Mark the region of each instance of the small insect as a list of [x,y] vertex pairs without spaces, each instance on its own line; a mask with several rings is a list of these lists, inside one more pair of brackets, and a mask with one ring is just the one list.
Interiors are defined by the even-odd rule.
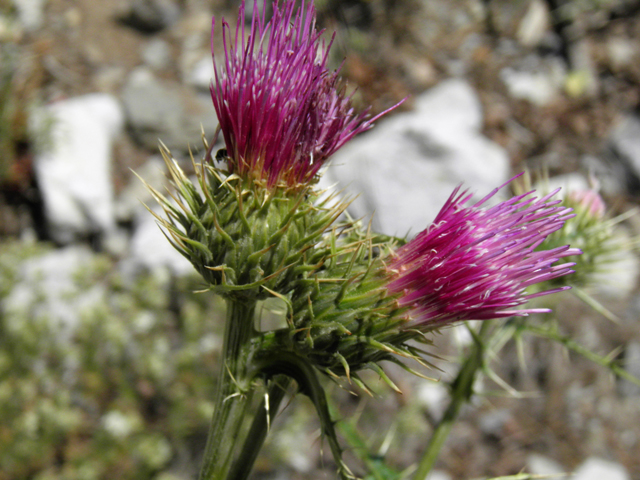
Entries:
[[218,150],[215,156],[215,160],[218,162],[224,162],[228,159],[227,150],[224,148]]

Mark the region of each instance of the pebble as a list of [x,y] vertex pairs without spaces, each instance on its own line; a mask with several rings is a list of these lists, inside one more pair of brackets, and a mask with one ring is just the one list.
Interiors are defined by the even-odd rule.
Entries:
[[507,88],[510,96],[516,99],[525,100],[537,106],[547,105],[556,99],[563,88],[566,76],[566,67],[561,59],[557,57],[541,57],[533,54],[526,57],[521,61],[512,66],[504,68],[500,73],[500,77]]
[[171,62],[171,50],[169,44],[165,41],[156,37],[143,45],[141,52],[141,56],[145,64],[146,65],[154,70],[162,70],[167,68]]
[[625,468],[621,465],[617,463],[608,461],[595,457],[591,457],[581,464],[574,473],[572,480],[632,480]]
[[531,453],[527,458],[527,471],[533,475],[538,475],[542,476],[547,475],[551,476],[555,475],[559,476],[566,472],[562,465],[553,459],[546,456],[535,453]]
[[516,33],[516,37],[521,44],[528,47],[533,47],[541,43],[550,29],[551,25],[551,16],[548,3],[542,0],[532,0],[529,4],[528,8],[521,20]]
[[176,0],[130,0],[129,4],[123,8],[122,20],[134,28],[146,33],[153,33],[164,29],[172,25],[179,19],[181,12],[179,4]]

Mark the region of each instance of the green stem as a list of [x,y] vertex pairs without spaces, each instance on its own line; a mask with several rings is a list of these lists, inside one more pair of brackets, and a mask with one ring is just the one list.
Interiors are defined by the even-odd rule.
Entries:
[[223,354],[221,359],[219,380],[213,414],[199,480],[226,480],[244,419],[251,404],[251,378],[247,377],[246,347],[255,333],[254,318],[256,302],[252,300],[243,301],[234,299],[227,299],[227,315],[223,348]]
[[568,349],[580,355],[596,364],[608,369],[617,376],[634,384],[640,386],[640,380],[626,371],[621,366],[617,364],[614,358],[600,356],[578,343],[570,337],[559,334],[555,329],[545,328],[527,324],[524,328],[524,331],[535,335],[539,337],[548,339],[560,343]]
[[292,379],[287,376],[281,375],[271,380],[265,397],[260,404],[248,434],[245,439],[245,442],[240,451],[239,456],[232,466],[229,478],[235,480],[243,480],[247,479],[252,469],[259,452],[268,434],[274,418],[290,384],[292,383]]
[[338,467],[338,477],[343,480],[355,478],[342,458],[342,449],[339,443],[329,409],[326,393],[319,380],[315,369],[306,359],[288,351],[271,352],[264,350],[254,361],[254,367],[264,374],[269,375],[285,375],[294,379],[298,385],[299,392],[305,395],[311,400],[315,407],[322,427],[322,431],[328,443],[335,461]]
[[473,394],[473,385],[478,371],[483,367],[484,359],[484,345],[482,341],[487,335],[490,329],[491,321],[484,321],[478,334],[474,338],[474,342],[456,378],[451,384],[451,401],[446,411],[437,426],[432,436],[425,452],[421,459],[413,480],[425,480],[432,469],[460,411],[462,406],[470,400]]

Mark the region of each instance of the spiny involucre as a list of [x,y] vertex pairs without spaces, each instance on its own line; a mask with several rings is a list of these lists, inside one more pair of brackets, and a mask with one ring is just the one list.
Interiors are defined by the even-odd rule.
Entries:
[[475,319],[480,320],[513,316],[519,316],[550,311],[543,308],[517,309],[532,298],[564,290],[569,286],[527,294],[527,287],[572,273],[573,262],[553,266],[560,258],[580,254],[579,250],[566,245],[548,250],[536,250],[546,237],[561,228],[566,220],[573,217],[572,209],[557,205],[561,200],[550,200],[557,190],[539,199],[532,196],[533,191],[507,200],[489,208],[483,206],[499,189],[495,190],[478,202],[467,206],[473,195],[457,187],[431,225],[410,242],[398,249],[388,262],[388,269],[391,280],[387,287],[390,293],[399,295],[399,304],[409,308],[407,327],[427,328],[437,327],[457,321]]
[[255,0],[250,31],[245,28],[245,0],[240,5],[235,37],[226,21],[222,20],[224,52],[224,63],[219,67],[214,64],[215,77],[211,87],[212,98],[226,146],[230,172],[246,179],[259,181],[269,188],[280,185],[291,187],[307,184],[316,174],[328,157],[355,135],[370,128],[379,115],[367,120],[367,111],[357,115],[351,105],[351,99],[339,85],[338,72],[330,72],[327,67],[330,45],[321,40],[322,31],[316,31],[316,17],[313,2],[304,3],[296,10],[294,0],[274,1],[273,16],[268,22],[265,18],[266,0],[260,13]]

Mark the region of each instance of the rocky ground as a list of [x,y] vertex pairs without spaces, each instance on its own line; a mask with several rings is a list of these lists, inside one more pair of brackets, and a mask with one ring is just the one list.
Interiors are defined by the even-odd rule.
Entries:
[[[375,214],[375,229],[399,236],[422,229],[461,180],[478,192],[487,192],[526,167],[535,172],[545,170],[557,184],[585,189],[591,177],[597,182],[613,216],[636,207],[640,193],[640,0],[326,0],[316,2],[321,26],[337,33],[331,61],[356,90],[355,103],[377,113],[407,98],[401,106],[337,154],[323,181],[361,195],[353,205],[353,215]],[[203,130],[210,139],[217,124],[208,91],[212,70],[210,43],[212,14],[233,20],[238,3],[230,0],[0,0],[0,109],[0,239],[7,266],[40,254],[40,244],[53,244],[51,268],[72,278],[76,262],[105,262],[132,286],[138,275],[159,275],[160,291],[172,292],[192,268],[170,248],[139,200],[152,203],[131,168],[156,187],[164,184],[163,168],[157,152],[160,139],[187,168],[189,147],[197,157]],[[466,479],[518,473],[521,469],[540,474],[576,471],[578,480],[640,478],[640,390],[610,376],[608,371],[547,342],[528,338],[523,354],[528,367],[520,368],[518,349],[509,343],[494,368],[514,388],[527,394],[519,399],[482,395],[455,427],[438,466],[440,478]],[[391,371],[406,395],[384,393],[379,401],[350,400],[336,391],[342,410],[359,412],[373,444],[397,469],[409,468],[420,454],[433,422],[442,412],[442,389]],[[636,375],[640,375],[640,304],[636,297],[637,258],[629,254],[594,293],[620,319],[616,325],[572,298],[556,307],[562,331],[602,355],[612,352]],[[256,478],[332,478],[332,467],[326,453],[322,458],[313,417],[304,402],[294,402],[280,420],[281,435],[273,438],[257,466]],[[91,428],[71,436],[65,447],[52,450],[53,461],[4,475],[0,456],[0,478],[93,478],[61,467],[83,449]],[[151,457],[146,478],[191,478],[189,450],[201,439],[197,430],[180,449],[169,441],[165,458]],[[0,314],[22,308],[35,297],[10,292],[38,277],[5,268],[0,282]],[[464,340],[452,329],[437,339],[437,352],[452,361]],[[98,273],[94,297],[105,303],[114,282],[124,291],[138,292]],[[131,304],[129,314],[159,316],[160,300],[143,300],[144,308]],[[620,236],[638,236],[640,221],[636,215],[620,226]],[[185,299],[182,310],[167,300],[170,312],[200,311]],[[68,308],[60,305],[63,322],[74,322]],[[207,352],[215,351],[216,331],[204,335],[211,340]],[[140,386],[145,403],[156,397]],[[451,361],[438,365],[452,375]],[[498,389],[487,380],[483,392]],[[219,31],[213,46],[221,53]],[[0,445],[9,434],[0,427]],[[156,413],[144,417],[145,422],[157,421]],[[25,248],[16,253],[15,240]]]

